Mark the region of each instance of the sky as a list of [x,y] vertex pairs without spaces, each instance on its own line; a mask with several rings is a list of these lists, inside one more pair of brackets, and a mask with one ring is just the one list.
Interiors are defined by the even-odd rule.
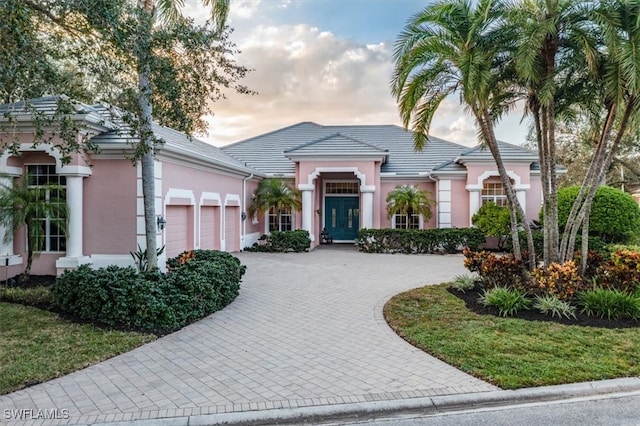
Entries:
[[[389,83],[393,69],[392,55],[394,42],[408,20],[428,4],[426,0],[232,0],[227,24],[234,29],[231,39],[242,53],[235,56],[238,63],[253,70],[242,82],[258,94],[252,96],[226,91],[227,98],[214,103],[214,117],[206,117],[209,126],[208,135],[201,138],[219,147],[304,121],[312,121],[322,125],[375,124],[401,124]],[[473,119],[460,104],[457,96],[443,102],[432,122],[431,135],[469,146],[477,144],[477,133]],[[498,139],[515,144],[524,144],[528,124],[520,122],[521,112],[515,112],[503,120],[496,130]],[[187,0],[184,13],[199,20],[209,15],[198,0]]]

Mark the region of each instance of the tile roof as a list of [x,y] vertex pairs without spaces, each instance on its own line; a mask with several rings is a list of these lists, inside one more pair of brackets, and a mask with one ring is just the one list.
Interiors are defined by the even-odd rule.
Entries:
[[389,151],[373,145],[366,143],[338,132],[284,151],[285,154],[308,155],[339,155],[378,154],[376,155],[385,154]]
[[[19,121],[32,122],[34,112],[43,117],[50,117],[60,112],[61,107],[63,112],[71,108],[74,119],[83,119],[100,127],[101,133],[93,137],[92,141],[105,148],[109,146],[113,148],[121,147],[124,151],[128,145],[137,141],[124,117],[126,112],[116,107],[101,103],[93,105],[89,105],[72,100],[63,95],[57,95],[32,99],[9,104],[0,105],[0,119],[10,116]],[[214,146],[194,138],[189,137],[183,133],[156,123],[152,123],[153,131],[156,137],[165,142],[157,147],[159,152],[164,150],[232,169],[246,173],[260,173],[255,170],[248,168],[240,161],[226,154],[218,148]]]
[[[311,151],[317,144],[323,149],[336,148],[341,140],[352,148],[377,150],[388,153],[388,161],[380,167],[382,173],[394,173],[398,175],[414,176],[428,172],[448,161],[451,161],[470,148],[434,137],[430,137],[425,149],[419,153],[414,150],[412,133],[394,125],[364,125],[324,126],[311,122],[303,122],[223,147],[222,150],[251,167],[269,174],[291,174],[295,172],[295,163],[286,157],[286,153],[305,148]],[[326,145],[319,142],[326,141]]]
[[47,96],[6,104],[0,105],[0,121],[9,117],[19,122],[34,121],[34,114],[41,118],[48,118],[60,114],[71,114],[77,120],[82,119],[89,123],[102,127],[105,130],[115,129],[118,126],[101,114],[91,106],[71,99],[63,95],[57,95],[53,96]]

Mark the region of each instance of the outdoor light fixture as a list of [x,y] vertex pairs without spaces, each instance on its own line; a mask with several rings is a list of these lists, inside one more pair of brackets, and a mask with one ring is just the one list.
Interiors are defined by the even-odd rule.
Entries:
[[166,225],[166,221],[164,217],[160,215],[160,216],[157,217],[157,224],[158,228],[160,231],[164,230]]
[[241,212],[241,218],[243,221],[246,220],[247,216],[246,212],[242,211],[244,212]]

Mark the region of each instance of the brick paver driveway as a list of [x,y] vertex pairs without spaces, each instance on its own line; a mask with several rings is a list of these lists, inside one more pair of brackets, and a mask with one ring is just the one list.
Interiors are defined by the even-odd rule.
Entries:
[[382,307],[389,297],[403,290],[448,280],[463,272],[461,255],[436,256],[370,255],[335,245],[302,254],[284,254],[241,253],[237,256],[248,266],[239,297],[224,310],[184,329],[130,352],[56,380],[0,397],[0,407],[4,409],[48,409],[67,410],[71,418],[60,422],[83,423],[181,416],[285,407],[295,407],[487,391],[497,388],[459,371],[411,346],[392,332],[382,318]]

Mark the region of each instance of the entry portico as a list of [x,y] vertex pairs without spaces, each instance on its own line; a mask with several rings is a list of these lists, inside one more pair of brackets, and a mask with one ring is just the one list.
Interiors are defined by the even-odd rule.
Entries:
[[284,155],[295,163],[297,187],[302,193],[302,228],[310,233],[313,241],[323,227],[333,236],[334,241],[354,241],[359,228],[373,228],[378,220],[374,220],[374,194],[380,186],[380,167],[387,161],[388,151],[340,133],[336,133],[284,151]]

